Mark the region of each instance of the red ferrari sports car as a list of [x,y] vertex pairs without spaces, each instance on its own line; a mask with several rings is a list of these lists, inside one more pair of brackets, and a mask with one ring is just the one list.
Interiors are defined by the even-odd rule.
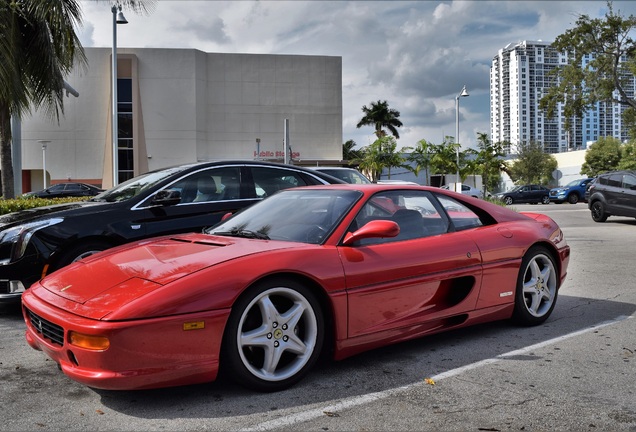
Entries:
[[565,279],[570,251],[559,226],[546,215],[516,212],[478,199],[437,188],[405,185],[328,185],[284,190],[201,232],[143,240],[95,254],[47,276],[22,294],[27,343],[51,357],[69,377],[92,387],[106,389],[140,389],[190,384],[215,380],[219,373],[227,374],[245,386],[262,391],[276,391],[292,385],[306,375],[323,351],[338,360],[367,350],[421,336],[493,320],[512,319],[525,326],[543,323],[554,309],[559,288]]

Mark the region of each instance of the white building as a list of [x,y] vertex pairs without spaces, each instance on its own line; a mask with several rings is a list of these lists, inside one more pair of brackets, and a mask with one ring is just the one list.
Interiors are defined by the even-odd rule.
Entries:
[[[301,165],[326,164],[342,160],[342,57],[206,53],[192,49],[118,49],[118,182],[157,168],[197,161],[228,159],[260,159],[286,161]],[[77,69],[65,80],[79,93],[78,97],[69,96],[64,101],[65,112],[59,123],[50,121],[41,112],[22,119],[20,152],[23,192],[40,189],[43,182],[42,172],[45,166],[47,185],[72,180],[110,187],[113,183],[113,160],[111,80],[111,48],[86,48],[88,70]],[[49,141],[44,152],[40,141]]]
[[[510,44],[499,51],[492,61],[490,72],[490,106],[491,136],[492,142],[509,142],[511,148],[506,150],[515,155],[517,144],[531,141],[543,143],[546,152],[556,153],[586,148],[588,143],[595,141],[601,136],[613,136],[624,141],[627,137],[627,130],[623,126],[621,116],[624,107],[617,103],[599,103],[581,119],[571,119],[571,130],[566,130],[564,117],[560,105],[554,118],[547,117],[539,108],[539,102],[553,79],[549,74],[556,66],[567,64],[567,56],[555,50],[549,42],[535,41],[525,41],[515,44]],[[631,84],[626,87],[629,97],[634,97],[634,77],[631,75]],[[584,67],[589,61],[589,55],[584,61]]]

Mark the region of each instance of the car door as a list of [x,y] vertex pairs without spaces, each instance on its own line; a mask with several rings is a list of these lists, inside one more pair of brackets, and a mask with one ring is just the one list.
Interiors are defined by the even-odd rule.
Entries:
[[603,186],[603,194],[605,201],[606,211],[613,214],[622,215],[622,207],[623,195],[624,195],[622,187],[623,177],[623,173],[613,173],[607,177],[606,181]]
[[621,186],[621,191],[617,193],[617,198],[620,214],[626,216],[636,217],[636,176],[627,173],[623,175]]
[[[349,338],[365,336],[382,331],[388,331],[411,326],[440,326],[442,318],[475,308],[481,282],[481,261],[479,249],[465,231],[454,231],[448,215],[430,193],[421,191],[392,191],[378,194],[363,207],[352,228],[360,227],[372,219],[389,219],[403,210],[416,211],[424,224],[428,218],[431,226],[442,227],[442,231],[425,230],[421,235],[381,239],[366,239],[352,247],[341,247],[340,252],[344,270],[348,297],[349,314],[348,333]],[[467,210],[463,205],[453,200],[457,210]]]
[[[170,233],[199,232],[204,228],[218,223],[225,214],[235,212],[257,201],[256,197],[246,197],[242,194],[241,185],[242,180],[245,175],[245,169],[239,165],[232,166],[219,166],[203,169],[186,174],[164,188],[178,190],[181,194],[181,202],[175,205],[160,206],[152,202],[153,195],[132,209],[132,225],[144,230],[144,236],[148,237]],[[216,194],[211,194],[209,190],[202,190],[205,179],[212,180],[217,188]]]

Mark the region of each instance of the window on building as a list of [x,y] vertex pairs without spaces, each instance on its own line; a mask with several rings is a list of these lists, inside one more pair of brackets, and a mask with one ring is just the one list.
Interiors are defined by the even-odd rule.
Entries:
[[118,182],[121,183],[134,177],[134,159],[133,136],[132,79],[128,78],[118,78],[117,83],[117,102],[118,134],[117,138],[118,146],[118,154],[117,158],[118,166]]

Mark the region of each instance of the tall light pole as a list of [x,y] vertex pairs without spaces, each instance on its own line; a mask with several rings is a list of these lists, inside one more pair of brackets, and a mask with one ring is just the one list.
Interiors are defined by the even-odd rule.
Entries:
[[459,146],[460,148],[459,139],[459,101],[460,97],[468,97],[469,95],[466,89],[466,86],[464,85],[460,93],[456,97],[456,133],[455,137],[456,151],[456,158],[457,168],[455,188],[457,192],[461,192],[461,186],[459,166]]
[[112,85],[111,89],[112,101],[112,148],[113,170],[113,186],[118,185],[118,125],[117,102],[117,24],[126,24],[128,23],[121,10],[121,6],[116,4],[111,7],[113,22],[113,35],[112,58]]
[[42,147],[43,161],[43,189],[47,189],[46,172],[46,152],[47,144],[51,142],[52,141],[46,140],[38,140],[38,143],[40,143]]

